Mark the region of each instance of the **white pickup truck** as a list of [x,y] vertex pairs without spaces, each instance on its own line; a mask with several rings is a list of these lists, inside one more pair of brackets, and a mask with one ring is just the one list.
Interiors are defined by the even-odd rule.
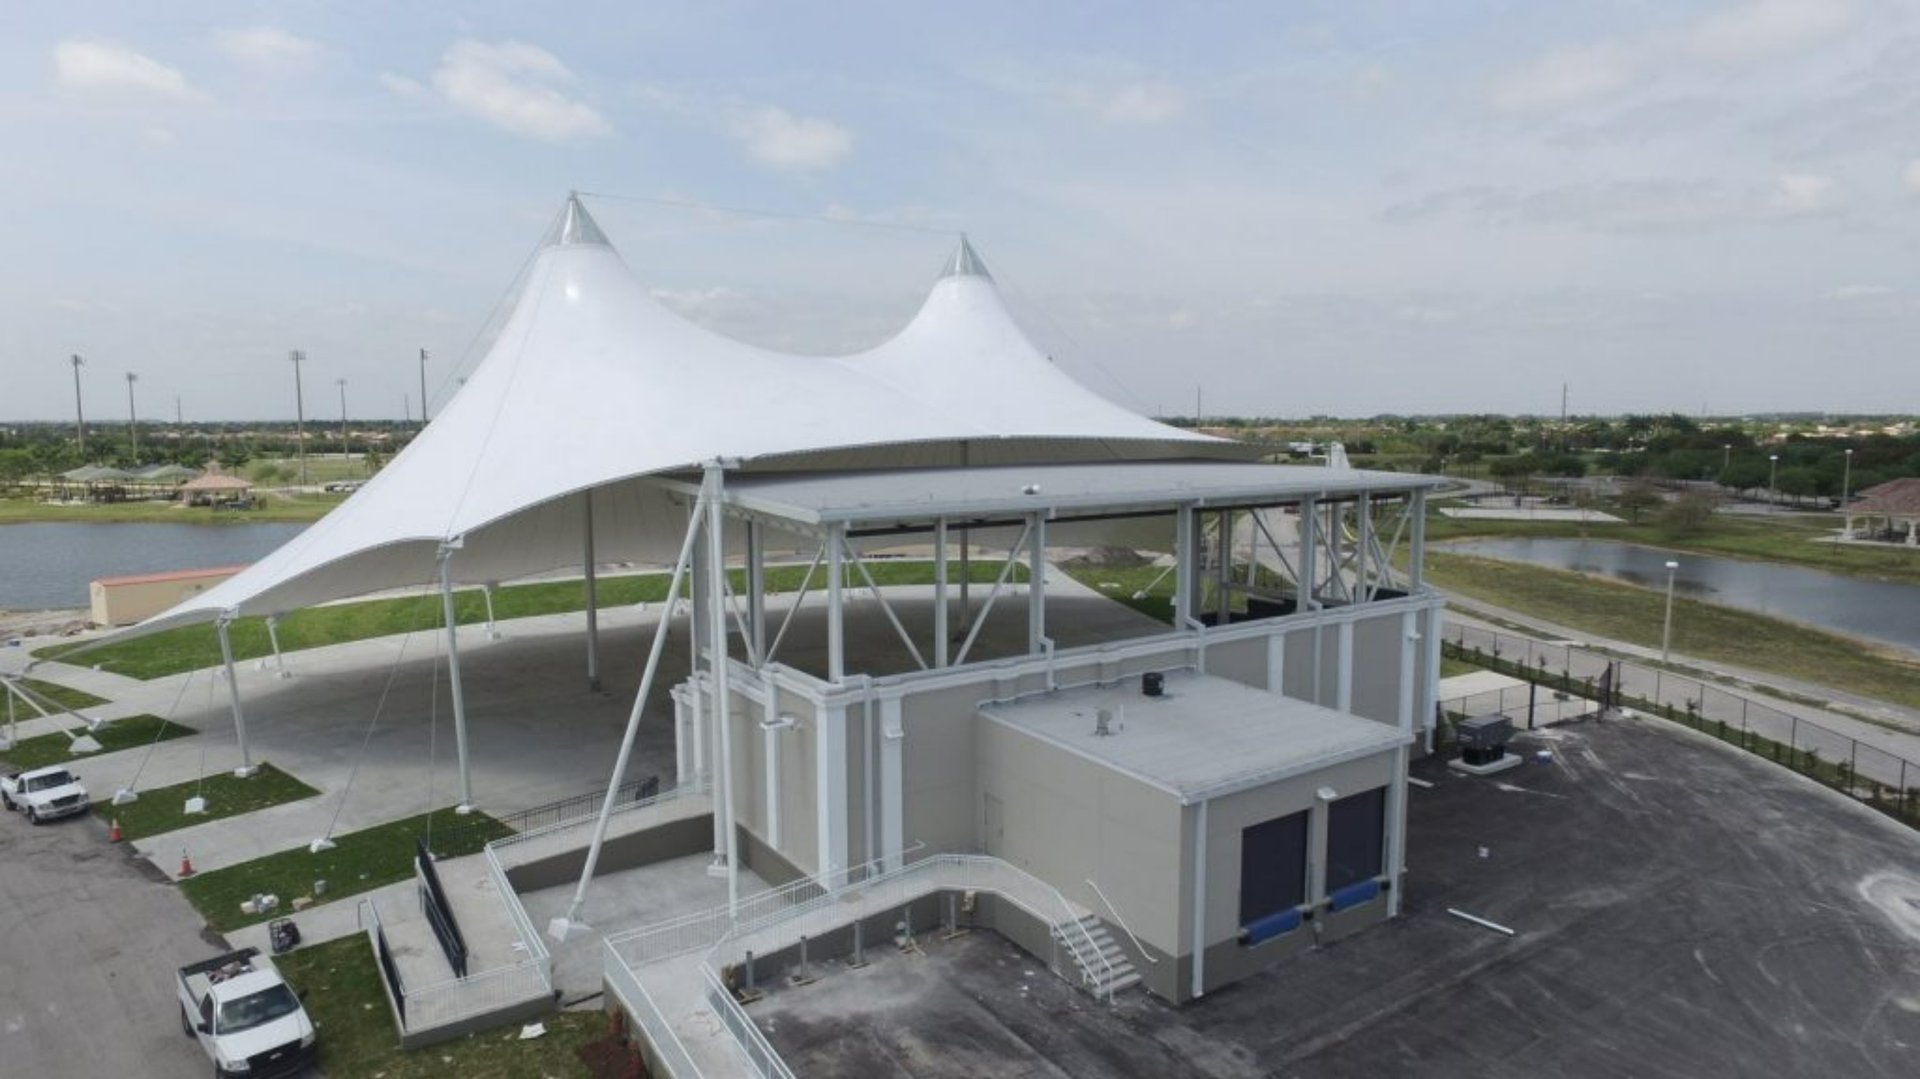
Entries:
[[0,802],[9,810],[22,810],[35,825],[56,818],[88,812],[91,800],[78,777],[59,765],[31,770],[11,773],[0,778]]
[[297,1074],[313,1063],[316,1032],[300,1001],[271,962],[253,947],[181,967],[178,986],[182,1028],[186,1035],[197,1040],[212,1061],[218,1079],[266,1079]]

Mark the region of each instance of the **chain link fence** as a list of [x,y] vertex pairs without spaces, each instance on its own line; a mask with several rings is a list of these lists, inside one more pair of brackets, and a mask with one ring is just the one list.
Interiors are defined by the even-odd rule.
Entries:
[[[1568,717],[1544,718],[1537,705],[1549,695],[1583,698],[1653,714],[1683,724],[1817,780],[1911,826],[1920,828],[1920,764],[1765,702],[1696,678],[1590,651],[1574,642],[1548,642],[1461,624],[1450,625],[1442,648],[1449,656],[1532,683],[1534,688],[1515,687],[1501,694],[1497,708],[1456,709],[1444,704],[1444,710],[1468,715],[1499,711],[1527,726],[1522,717],[1529,697],[1536,702],[1536,726]],[[1469,706],[1486,703],[1475,697],[1461,702]]]

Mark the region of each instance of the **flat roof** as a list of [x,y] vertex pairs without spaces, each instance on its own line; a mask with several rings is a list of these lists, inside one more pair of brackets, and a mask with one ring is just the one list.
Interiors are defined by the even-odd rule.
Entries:
[[[1399,729],[1311,703],[1266,692],[1223,678],[1187,672],[1168,672],[1162,697],[1144,697],[1137,680],[1109,686],[1076,689],[981,707],[982,717],[1089,759],[1165,791],[1184,804],[1196,803],[1396,748],[1411,739]],[[1112,735],[1093,734],[1100,708],[1110,709]]]
[[[1446,481],[1434,476],[1311,466],[1212,461],[1118,462],[818,473],[778,473],[729,476],[726,481],[726,501],[740,509],[807,524],[927,521],[939,517],[977,518],[1019,516],[1039,510],[1076,516],[1172,509],[1187,503],[1212,508],[1283,503],[1306,497],[1353,497],[1361,493],[1394,493],[1437,487]],[[697,484],[669,481],[688,495],[697,491]]]
[[221,567],[165,571],[140,574],[105,577],[94,579],[93,584],[104,586],[120,586],[181,580],[189,580],[213,577],[230,577],[248,568],[246,564]]

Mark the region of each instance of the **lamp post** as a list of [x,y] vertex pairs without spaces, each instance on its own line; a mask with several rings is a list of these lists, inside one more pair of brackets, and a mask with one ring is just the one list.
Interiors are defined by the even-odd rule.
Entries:
[[1843,529],[1843,539],[1851,539],[1851,518],[1848,509],[1850,498],[1850,473],[1851,459],[1854,452],[1853,448],[1849,447],[1844,449],[1843,483],[1843,491],[1840,503],[1840,507],[1844,522]]
[[290,351],[289,358],[294,367],[296,390],[296,434],[301,486],[306,486],[308,482],[308,473],[304,435],[304,419],[303,390],[300,367],[306,358],[304,352],[298,349]]
[[76,433],[80,455],[84,463],[86,452],[84,420],[81,391],[80,368],[85,362],[79,354],[73,354],[70,359],[73,370],[76,410]]
[[129,371],[125,375],[129,408],[129,426],[132,455],[136,465],[138,462],[138,432],[135,405],[134,385],[138,378],[137,373]]
[[339,391],[341,414],[341,423],[340,430],[343,458],[350,456],[347,426],[347,416],[345,390],[347,382],[346,378],[338,378],[336,381]]
[[428,399],[426,381],[426,367],[429,357],[429,350],[423,347],[419,351],[420,375],[420,394],[422,402],[422,409],[421,426],[423,430],[429,419]]
[[1769,454],[1770,467],[1769,482],[1769,513],[1777,512],[1777,492],[1776,479],[1779,454]]
[[1670,560],[1665,563],[1667,574],[1665,612],[1662,643],[1662,662],[1668,662],[1670,650],[1675,575],[1680,563]]

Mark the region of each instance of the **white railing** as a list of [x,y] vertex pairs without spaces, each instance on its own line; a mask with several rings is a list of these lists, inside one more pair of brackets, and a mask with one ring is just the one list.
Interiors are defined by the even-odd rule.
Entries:
[[706,998],[709,1006],[733,1035],[743,1053],[762,1079],[795,1079],[794,1074],[733,995],[710,968],[703,967],[702,972],[707,984]]
[[625,1003],[653,1049],[659,1069],[672,1079],[699,1079],[702,1073],[657,1004],[630,967],[619,959],[610,942],[603,941],[603,974],[616,997]]
[[551,955],[541,935],[533,925],[492,845],[488,844],[483,851],[490,878],[513,924],[520,946],[525,952],[528,960],[537,963],[548,981],[548,990],[551,991]]
[[551,991],[548,977],[537,962],[529,959],[467,976],[407,990],[406,1031],[415,1033],[446,1025],[474,1016],[507,1009],[531,1000],[545,998]]
[[[706,793],[707,785],[704,777],[697,777],[650,798],[616,805],[610,814],[610,820],[635,812],[669,804],[681,798]],[[489,850],[503,851],[580,826],[584,823],[597,819],[599,808],[597,803],[591,813],[502,838],[487,844]]]
[[1158,959],[1147,951],[1137,936],[1127,924],[1117,907],[1093,878],[1084,878],[1087,883],[1113,916],[1115,922],[1126,934],[1144,960],[1150,963],[1158,963]]

